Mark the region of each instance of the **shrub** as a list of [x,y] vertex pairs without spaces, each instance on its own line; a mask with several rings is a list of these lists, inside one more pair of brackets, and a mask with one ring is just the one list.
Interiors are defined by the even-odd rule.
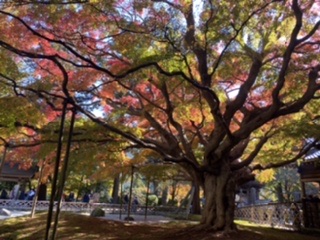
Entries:
[[95,208],[91,213],[90,216],[95,217],[104,217],[105,215],[105,211],[103,209],[99,208]]

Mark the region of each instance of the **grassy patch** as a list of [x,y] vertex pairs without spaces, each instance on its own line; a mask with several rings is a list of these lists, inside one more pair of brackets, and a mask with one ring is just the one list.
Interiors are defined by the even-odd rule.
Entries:
[[297,232],[293,231],[285,230],[274,229],[267,226],[262,226],[251,222],[245,221],[240,221],[239,220],[235,221],[238,226],[238,229],[242,231],[247,231],[254,232],[262,236],[269,236],[267,237],[271,240],[313,240],[320,239],[320,232],[314,231],[307,231]]

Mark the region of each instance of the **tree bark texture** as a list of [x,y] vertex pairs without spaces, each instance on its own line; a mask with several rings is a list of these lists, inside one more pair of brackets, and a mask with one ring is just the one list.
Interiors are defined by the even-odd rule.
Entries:
[[45,240],[49,240],[49,236],[51,225],[53,215],[54,203],[56,195],[58,179],[60,162],[61,158],[62,151],[62,147],[63,143],[62,144],[63,133],[65,125],[65,121],[67,109],[67,103],[68,102],[64,101],[59,130],[59,134],[57,148],[56,159],[52,184],[51,194],[47,220],[45,236]]
[[168,201],[168,193],[169,189],[167,185],[165,185],[162,190],[161,199],[161,204],[163,205],[167,205]]
[[194,187],[194,191],[192,204],[191,213],[194,214],[199,214],[201,213],[200,198],[200,187],[198,183],[196,182],[194,182],[193,187]]
[[119,196],[120,180],[120,175],[118,175],[114,178],[113,182],[112,197],[112,201],[115,205],[116,204],[120,202],[119,200]]
[[61,209],[63,192],[64,192],[65,183],[67,178],[67,171],[69,163],[69,157],[71,148],[73,131],[74,127],[76,112],[73,108],[72,112],[70,125],[69,130],[68,138],[65,153],[63,165],[61,172],[60,184],[60,188],[58,191],[57,198],[58,196],[58,201],[57,205],[56,212],[53,229],[52,232],[52,238],[50,239],[54,240],[57,239],[57,233],[59,217]]
[[43,183],[41,183],[39,187],[38,196],[38,201],[46,201],[47,199],[47,185]]
[[217,231],[217,230],[226,231],[231,231],[237,229],[233,221],[235,205],[235,181],[231,171],[227,165],[222,166],[220,173],[217,175],[210,173],[205,173],[204,185],[205,199],[205,205],[202,214],[201,226]]

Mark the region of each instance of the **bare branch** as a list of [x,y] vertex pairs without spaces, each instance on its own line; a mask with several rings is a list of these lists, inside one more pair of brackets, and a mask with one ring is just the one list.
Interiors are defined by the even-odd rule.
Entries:
[[298,44],[302,43],[306,41],[313,36],[318,29],[320,25],[320,21],[318,21],[311,30],[306,36],[302,38],[297,40],[297,44]]
[[61,0],[57,1],[35,0],[29,0],[31,1],[25,0],[5,0],[1,2],[7,4],[13,4],[16,6],[33,4],[31,5],[62,5],[79,4],[83,4],[91,2],[88,0],[67,0],[69,1]]
[[302,26],[302,16],[303,14],[298,4],[298,0],[293,0],[292,7],[296,19],[296,23],[291,33],[291,35],[289,43],[283,56],[283,60],[281,68],[277,82],[277,84],[272,93],[273,102],[274,104],[272,109],[276,110],[276,109],[280,107],[281,103],[279,97],[280,92],[283,87],[284,86],[286,73],[291,59],[291,56],[295,48],[299,42],[297,40],[300,30]]
[[320,68],[320,64],[312,68],[308,75],[309,80],[307,88],[303,96],[296,101],[289,104],[288,104],[279,110],[275,117],[289,114],[297,112],[301,110],[310,100],[314,98],[314,94],[319,90],[320,90],[320,84],[317,84],[317,80],[319,76]]
[[246,166],[250,166],[249,165],[256,157],[264,145],[268,140],[271,137],[266,134],[265,136],[261,138],[257,145],[256,145],[254,150],[250,153],[248,157],[242,161],[238,163],[235,163],[231,164],[231,169],[234,170],[238,170]]
[[222,59],[227,50],[233,41],[237,38],[239,34],[247,24],[250,20],[253,17],[258,13],[265,9],[266,8],[271,4],[275,2],[279,2],[279,0],[274,0],[268,3],[267,3],[261,7],[256,10],[255,10],[244,20],[240,26],[241,27],[235,28],[234,26],[234,30],[236,31],[234,35],[227,43],[221,52],[215,64],[211,73],[210,74],[211,76],[215,74],[216,71],[219,66]]

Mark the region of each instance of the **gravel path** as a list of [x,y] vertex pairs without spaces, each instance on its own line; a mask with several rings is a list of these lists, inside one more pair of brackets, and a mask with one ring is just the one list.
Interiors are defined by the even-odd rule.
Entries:
[[[6,215],[2,214],[0,216],[0,220],[6,219],[9,218],[22,216],[26,215],[31,214],[31,211],[24,211],[10,210],[6,210],[10,212],[10,215]],[[0,209],[0,213],[1,211],[3,209]]]
[[[167,223],[173,221],[174,221],[174,219],[162,216],[156,215],[148,215],[145,219],[145,216],[143,215],[130,215],[131,218],[132,216],[134,220],[132,221],[128,221],[131,223],[141,223],[152,224]],[[117,221],[127,222],[129,222],[124,219],[128,216],[125,214],[123,214],[120,220],[119,214],[106,214],[105,219]]]
[[[158,215],[149,215],[146,217],[143,215],[130,215],[130,217],[133,217],[134,221],[127,221],[124,219],[128,216],[126,214],[122,214],[121,219],[120,218],[119,214],[111,214],[107,213],[104,218],[110,220],[116,221],[127,222],[134,224],[158,224],[167,223],[175,220],[171,218]],[[31,211],[24,211],[10,210],[6,210],[10,212],[10,215],[8,215],[0,214],[0,220],[2,220],[10,218],[23,216],[31,214]],[[88,215],[90,214],[86,214],[84,215]],[[0,211],[1,213],[1,208]]]

